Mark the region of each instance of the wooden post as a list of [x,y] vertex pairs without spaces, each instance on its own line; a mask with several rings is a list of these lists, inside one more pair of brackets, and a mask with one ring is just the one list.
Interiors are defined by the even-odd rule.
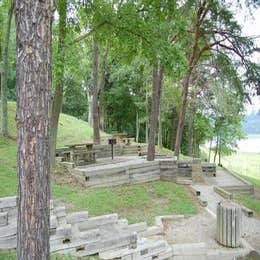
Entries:
[[229,200],[225,201],[223,201],[218,203],[217,210],[217,241],[221,244],[227,247],[239,247],[241,243],[241,237],[242,215],[242,210],[240,206]]

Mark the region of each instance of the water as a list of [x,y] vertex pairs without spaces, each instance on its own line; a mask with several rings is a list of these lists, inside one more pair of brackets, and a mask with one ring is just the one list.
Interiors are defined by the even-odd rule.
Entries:
[[241,152],[247,152],[260,153],[260,135],[251,135],[244,139],[239,141],[238,144],[238,150]]

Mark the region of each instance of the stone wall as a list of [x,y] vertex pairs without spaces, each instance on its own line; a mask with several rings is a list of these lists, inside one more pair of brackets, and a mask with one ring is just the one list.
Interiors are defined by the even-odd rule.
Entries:
[[[117,214],[111,214],[94,217],[90,217],[87,211],[68,213],[66,211],[66,207],[60,203],[55,201],[51,201],[50,220],[50,250],[52,253],[67,254],[77,257],[81,257],[98,254],[101,259],[127,259],[124,257],[132,257],[129,259],[167,259],[168,256],[172,256],[172,251],[167,242],[161,239],[153,240],[152,237],[163,234],[163,229],[159,226],[154,226],[148,227],[145,222],[133,224],[128,224],[127,219],[119,219]],[[0,249],[15,249],[16,245],[17,219],[16,197],[7,197],[5,198],[0,198]]]
[[[138,159],[127,162],[114,164],[92,166],[88,167],[78,167],[69,169],[70,173],[76,176],[84,182],[85,186],[91,188],[106,187],[115,186],[123,184],[133,184],[142,183],[159,180],[173,181],[176,182],[180,179],[185,181],[186,180],[192,180],[192,161],[178,161],[174,159],[168,158],[163,159],[158,159],[154,161],[147,161],[144,159]],[[206,165],[207,169],[210,166]],[[186,184],[190,184],[187,181]],[[204,167],[202,164],[202,169]]]

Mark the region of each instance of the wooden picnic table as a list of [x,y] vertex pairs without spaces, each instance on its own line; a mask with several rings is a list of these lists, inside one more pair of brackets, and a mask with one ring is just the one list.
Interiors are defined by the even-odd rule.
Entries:
[[129,138],[128,134],[124,133],[116,133],[118,134],[114,134],[113,133],[112,138],[116,139],[116,143],[119,144],[121,144],[130,145],[133,140],[133,138]]
[[92,150],[93,148],[93,143],[81,143],[77,144],[67,145],[68,148],[72,150],[78,150],[83,149]]
[[86,163],[95,163],[96,161],[96,154],[93,150],[93,143],[79,143],[77,144],[67,145],[67,146],[69,149],[69,160],[77,165],[83,164]]

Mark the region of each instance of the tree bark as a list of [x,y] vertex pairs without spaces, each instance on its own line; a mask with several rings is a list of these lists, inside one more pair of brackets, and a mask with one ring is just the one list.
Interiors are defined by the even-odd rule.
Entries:
[[89,89],[87,90],[88,104],[88,123],[90,127],[93,127],[93,94],[91,89]]
[[219,140],[218,151],[219,159],[218,157],[219,161],[218,165],[221,166],[221,136],[219,136]]
[[8,85],[7,87],[8,81],[8,63],[9,45],[10,37],[11,25],[14,7],[14,1],[12,1],[11,4],[10,9],[8,13],[7,25],[5,35],[3,53],[3,69],[1,79],[1,119],[2,125],[1,132],[2,136],[7,137],[8,137],[8,108],[7,95]]
[[99,56],[98,44],[96,39],[94,36],[93,41],[93,142],[96,144],[100,144],[100,136],[99,121],[99,117],[98,98],[98,67],[99,63],[98,54]]
[[219,136],[217,135],[216,145],[215,149],[214,160],[214,164],[216,162],[216,158],[218,153],[219,143]]
[[193,117],[195,108],[194,99],[194,94],[193,92],[191,97],[190,104],[190,111],[189,115],[188,132],[188,154],[191,158],[193,155]]
[[187,101],[188,92],[190,76],[191,76],[191,72],[189,72],[185,77],[182,84],[183,85],[182,98],[181,106],[179,116],[178,124],[176,134],[175,144],[174,153],[175,156],[179,157],[181,143],[182,141],[182,137],[185,120],[185,116]]
[[51,29],[52,13],[51,0],[42,1],[30,0],[22,0],[16,1],[15,14],[16,12],[17,56],[16,74],[17,94],[17,114],[18,142],[17,164],[18,176],[18,206],[17,239],[17,257],[19,260],[28,259],[33,260],[44,259],[49,259],[49,239],[50,223],[49,219],[50,209],[49,205],[50,199],[50,164],[49,141],[51,81]]
[[159,106],[158,124],[158,145],[161,149],[163,147],[162,140],[162,123],[161,108],[161,103]]
[[104,131],[105,131],[106,126],[105,128],[106,122],[105,123],[106,115],[105,98],[105,91],[106,73],[106,64],[108,51],[108,47],[106,47],[105,52],[103,56],[102,68],[101,77],[100,88],[99,86],[100,92],[100,101],[99,105],[100,121],[100,129]]
[[212,144],[213,138],[211,138],[210,141],[209,152],[208,157],[208,161],[210,164],[211,154]]
[[136,140],[137,144],[139,141],[139,137],[140,127],[139,118],[138,109],[136,112]]
[[59,117],[61,112],[62,106],[63,95],[64,83],[64,75],[65,53],[65,48],[66,28],[67,6],[67,0],[58,0],[59,25],[59,29],[58,56],[58,66],[54,96],[51,109],[51,120],[50,143],[50,149],[51,169],[55,163],[55,153],[57,141],[57,137]]
[[201,36],[201,32],[200,27],[208,11],[206,7],[207,0],[201,0],[199,6],[197,10],[195,26],[193,31],[194,31],[193,43],[190,51],[188,63],[188,69],[186,75],[183,80],[182,83],[183,90],[182,93],[182,98],[181,107],[179,115],[179,119],[178,124],[176,136],[174,154],[175,156],[179,157],[181,143],[182,141],[182,137],[185,120],[185,115],[187,103],[187,98],[191,75],[200,58],[202,54],[202,52],[198,52],[198,46],[199,40]]
[[149,105],[148,92],[146,87],[146,98],[145,103],[146,115],[145,130],[145,142],[148,143],[149,139],[149,116],[148,118],[149,112]]
[[158,120],[159,108],[161,94],[163,75],[163,67],[159,65],[159,64],[155,62],[153,66],[153,80],[152,101],[152,105],[150,117],[150,127],[149,138],[148,147],[147,160],[149,161],[153,161],[155,157],[155,139],[157,131]]

